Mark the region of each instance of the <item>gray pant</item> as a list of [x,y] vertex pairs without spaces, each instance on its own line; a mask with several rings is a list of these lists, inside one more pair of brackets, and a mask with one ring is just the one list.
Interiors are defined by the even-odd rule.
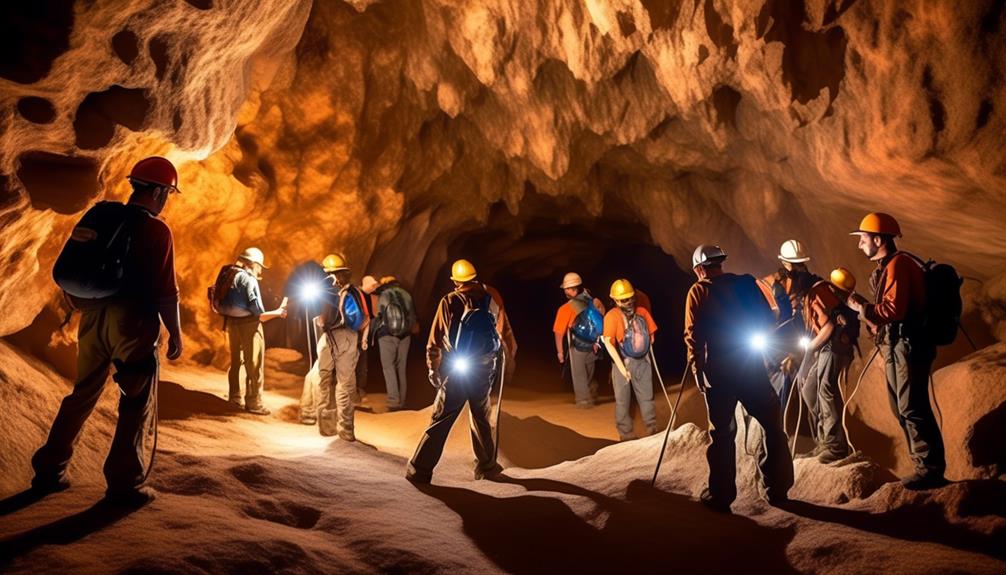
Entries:
[[452,426],[467,402],[469,408],[472,445],[475,456],[475,470],[489,471],[496,466],[495,447],[490,420],[491,403],[490,394],[496,370],[496,358],[490,358],[481,362],[473,361],[468,373],[463,376],[455,375],[446,375],[444,383],[437,393],[432,419],[407,467],[407,473],[411,476],[428,479],[439,461]]
[[736,498],[736,437],[737,427],[735,413],[738,401],[749,415],[759,423],[764,431],[762,442],[758,447],[759,490],[765,497],[784,497],[793,484],[794,472],[788,448],[788,439],[782,427],[779,400],[768,379],[767,374],[761,361],[721,361],[719,365],[711,361],[704,372],[710,386],[705,395],[709,419],[709,435],[711,440],[706,453],[709,470],[708,488],[710,496],[717,502],[730,505]]
[[852,358],[852,347],[847,353],[835,352],[830,344],[823,347],[818,353],[815,363],[809,371],[806,379],[802,384],[801,395],[808,409],[808,419],[816,444],[827,453],[844,455],[848,453],[849,448],[842,424],[843,401],[839,387],[841,373],[850,365]]
[[406,363],[412,336],[401,338],[389,335],[379,337],[378,342],[380,355],[387,392],[387,404],[388,408],[396,409],[404,407],[407,387],[406,376]]
[[648,356],[640,359],[630,358],[623,359],[627,369],[631,375],[631,383],[625,379],[617,368],[612,369],[615,400],[615,423],[621,439],[629,439],[634,437],[633,430],[633,420],[630,414],[631,396],[635,394],[640,409],[640,413],[649,434],[655,433],[657,429],[655,410],[653,399],[652,369]]
[[337,427],[339,435],[354,436],[354,409],[353,396],[356,390],[356,366],[359,358],[358,333],[348,328],[338,328],[320,338],[318,346],[319,385],[317,406],[319,418],[325,418],[334,408],[337,412]]
[[907,338],[898,338],[892,343],[889,339],[879,346],[885,360],[885,369],[891,407],[897,417],[905,435],[913,462],[918,473],[935,473],[941,475],[945,472],[946,465],[943,439],[932,410],[929,394],[929,375],[936,353],[935,347],[924,342],[916,342]]
[[592,406],[594,403],[590,388],[590,384],[593,378],[594,374],[595,363],[598,356],[591,351],[581,351],[570,346],[568,359],[573,383],[575,401],[578,406]]

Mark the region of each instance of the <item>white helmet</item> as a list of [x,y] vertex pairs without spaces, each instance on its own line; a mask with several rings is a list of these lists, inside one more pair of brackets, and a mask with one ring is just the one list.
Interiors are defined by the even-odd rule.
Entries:
[[237,257],[242,260],[252,263],[258,264],[265,269],[269,269],[264,263],[264,254],[258,247],[249,247]]
[[693,253],[692,258],[692,267],[694,268],[699,265],[706,266],[718,264],[723,262],[727,258],[727,254],[717,245],[710,245],[704,244],[697,247]]
[[580,275],[574,272],[570,272],[565,274],[563,281],[560,287],[563,289],[571,288],[583,285],[582,279]]
[[799,240],[792,239],[786,241],[781,245],[778,257],[779,260],[790,263],[803,263],[812,259],[807,255],[803,245]]

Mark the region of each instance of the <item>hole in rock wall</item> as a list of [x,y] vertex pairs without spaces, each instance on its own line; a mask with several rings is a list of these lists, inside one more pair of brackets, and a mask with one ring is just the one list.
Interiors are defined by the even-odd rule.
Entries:
[[38,151],[29,151],[19,157],[20,168],[17,173],[19,179],[27,191],[33,206],[37,209],[51,209],[61,214],[75,214],[84,209],[99,192],[97,166],[93,160],[86,158],[74,157]]
[[0,77],[23,84],[29,84],[39,81],[48,74],[55,59],[69,48],[69,39],[74,19],[74,0],[41,0],[40,1],[10,2],[4,4],[4,15],[0,22],[0,70]]

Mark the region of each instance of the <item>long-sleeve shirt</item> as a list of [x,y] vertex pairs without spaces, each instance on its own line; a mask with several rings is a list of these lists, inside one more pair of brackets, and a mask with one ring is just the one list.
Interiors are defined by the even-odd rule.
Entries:
[[694,283],[686,296],[684,340],[689,359],[699,368],[705,367],[707,355],[711,356],[734,352],[743,348],[737,337],[743,337],[745,329],[759,331],[769,329],[774,325],[774,315],[761,290],[752,276],[723,273]]
[[902,252],[895,253],[881,261],[871,277],[871,283],[875,291],[875,303],[864,306],[863,316],[872,324],[880,326],[896,322],[906,322],[911,320],[913,315],[921,312],[925,305],[925,291],[924,276],[921,266],[909,255]]
[[230,290],[224,298],[220,305],[221,313],[226,316],[237,318],[253,316],[257,317],[265,313],[259,283],[256,277],[247,270],[241,269],[234,276]]
[[497,330],[504,341],[503,334],[500,330],[500,326],[508,324],[505,317],[505,311],[496,298],[484,284],[472,282],[464,284],[441,299],[431,326],[426,349],[427,367],[432,370],[438,370],[440,366],[444,352],[450,352],[453,348],[449,335],[451,326],[456,317],[460,319],[467,307],[477,307],[482,300],[488,295],[492,296],[490,307],[497,320]]

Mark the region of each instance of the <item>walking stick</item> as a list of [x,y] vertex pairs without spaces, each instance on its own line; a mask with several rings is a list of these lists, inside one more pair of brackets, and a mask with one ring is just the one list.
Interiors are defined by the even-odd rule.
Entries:
[[672,409],[671,417],[663,439],[662,446],[651,482],[651,487],[653,487],[659,472],[670,433],[673,429],[679,404],[682,396],[691,363],[690,361],[686,364],[682,378],[678,394]]
[[500,437],[500,416],[502,404],[502,395],[505,378],[506,354],[505,350],[501,347],[500,376],[500,387],[496,409],[495,420],[494,456],[494,460],[498,456]]
[[970,344],[974,351],[977,351],[977,347],[973,340],[967,331],[962,325],[964,324],[958,323],[959,330],[961,331]]
[[649,350],[650,359],[651,359],[654,371],[656,372],[657,376],[659,382],[666,400],[668,404],[669,408],[674,409],[669,398],[669,396],[663,381],[662,376],[656,362],[655,355],[653,351],[653,346],[651,343]]
[[879,352],[879,347],[875,347],[873,354],[872,354],[859,375],[857,382],[851,393],[846,400],[843,406],[842,417],[842,425],[846,436],[846,440],[852,452],[856,451],[851,439],[847,426],[847,417],[848,407],[859,388],[865,374],[875,359]]

